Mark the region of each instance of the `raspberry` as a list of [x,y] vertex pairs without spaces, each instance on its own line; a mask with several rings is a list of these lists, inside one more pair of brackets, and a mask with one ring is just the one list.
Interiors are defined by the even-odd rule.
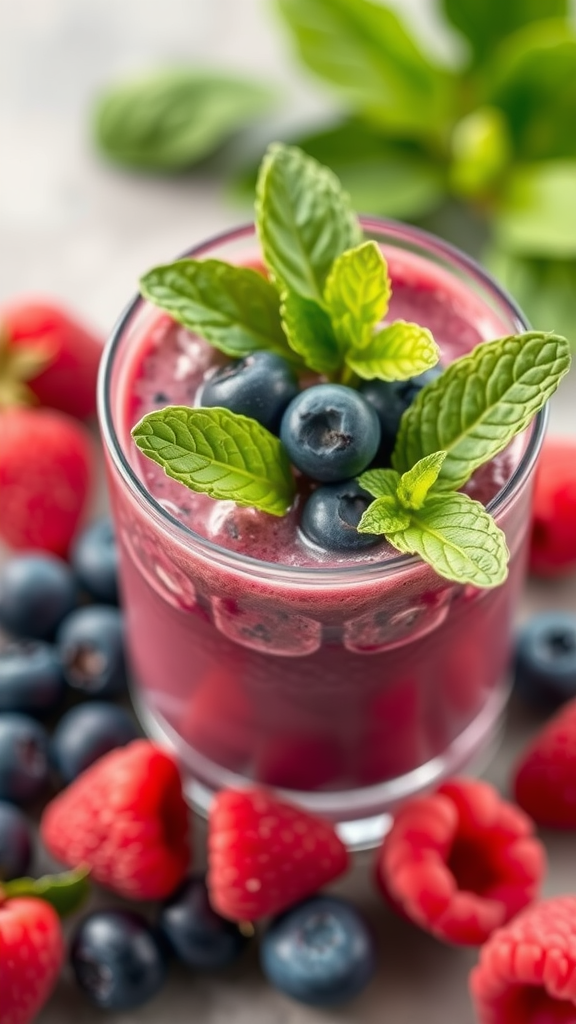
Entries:
[[146,740],[136,740],[127,746],[113,751],[99,759],[48,805],[41,820],[41,835],[49,853],[72,868],[85,863],[91,868],[93,879],[121,895],[133,899],[158,899],[168,896],[184,878],[189,864],[188,815],[177,768],[171,758]]
[[208,846],[209,860],[208,885],[212,907],[223,916],[235,920],[252,920],[281,911],[315,892],[323,885],[342,874],[348,868],[348,853],[331,825],[280,800],[263,788],[244,790],[223,790],[215,797],[210,814]]
[[3,1024],[29,1024],[36,1016],[49,997],[55,985],[64,959],[65,949],[59,919],[54,909],[46,902],[37,898],[21,897],[3,901],[0,896],[0,1019]]
[[560,438],[550,437],[545,440],[539,460],[534,492],[530,557],[530,568],[533,573],[543,576],[554,576],[576,569],[576,440],[572,438]]
[[566,704],[546,725],[525,752],[516,768],[514,780],[514,791],[517,802],[525,810],[542,826],[563,829],[576,829],[576,789],[574,784],[576,769],[576,699]]
[[408,801],[399,811],[381,849],[377,865],[377,880],[384,893],[402,913],[425,930],[447,942],[470,945],[480,945],[498,927],[506,922],[536,896],[545,871],[546,860],[543,845],[534,837],[532,823],[519,809],[502,800],[494,789],[485,782],[463,778],[445,782],[436,793]]
[[479,1024],[572,1024],[576,1019],[576,897],[564,896],[547,900],[525,910],[506,926],[497,930],[481,950],[479,964],[471,971],[470,988]]

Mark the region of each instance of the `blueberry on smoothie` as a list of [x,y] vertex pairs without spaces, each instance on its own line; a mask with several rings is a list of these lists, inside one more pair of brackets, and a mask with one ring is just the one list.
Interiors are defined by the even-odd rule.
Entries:
[[233,412],[253,418],[275,434],[278,430],[282,416],[289,403],[299,392],[298,379],[290,366],[281,356],[265,350],[255,352],[241,359],[228,362],[205,381],[200,394],[200,404],[204,407],[223,407]]
[[75,607],[77,594],[75,579],[69,567],[62,559],[50,554],[31,554],[12,557],[6,562],[0,572],[0,627],[17,636],[39,639],[50,639],[54,634],[60,622]]
[[358,532],[356,528],[364,512],[373,501],[373,497],[360,487],[354,479],[320,487],[311,494],[304,506],[301,519],[301,530],[307,539],[322,548],[332,551],[353,553],[382,543],[382,536]]
[[551,707],[557,706],[576,696],[576,615],[562,611],[548,611],[536,615],[526,622],[520,631],[517,640],[515,658],[515,686],[518,693],[532,704]]
[[328,483],[344,480],[355,476],[370,464],[379,448],[381,431],[377,414],[371,405],[356,391],[343,385],[321,384],[309,388],[297,396],[288,406],[281,423],[280,435],[292,463],[305,474],[315,480]]
[[377,413],[381,430],[381,441],[378,457],[379,462],[388,461],[394,446],[402,415],[413,402],[423,388],[441,375],[442,370],[438,365],[419,375],[405,380],[393,381],[371,380],[361,383],[359,390],[363,397]]
[[263,937],[261,948],[261,963],[264,974],[273,985],[287,995],[307,1005],[322,1007],[336,1006],[347,1002],[359,994],[372,978],[376,968],[376,952],[373,937],[364,920],[355,908],[339,898],[318,896],[304,902],[276,919]]
[[61,666],[55,647],[45,642],[33,640],[13,640],[0,649],[0,711],[21,712],[41,717],[49,714],[59,707],[65,692],[65,684]]

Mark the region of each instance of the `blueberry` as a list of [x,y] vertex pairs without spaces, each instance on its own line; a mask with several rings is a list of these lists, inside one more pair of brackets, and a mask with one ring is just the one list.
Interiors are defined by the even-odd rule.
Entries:
[[0,648],[0,712],[13,711],[42,716],[51,713],[59,706],[64,696],[65,686],[61,665],[55,648],[47,643],[40,641],[15,640]]
[[81,534],[74,547],[71,558],[72,566],[80,585],[96,600],[108,604],[118,604],[118,585],[117,581],[118,557],[116,542],[111,519],[105,518],[92,524]]
[[56,728],[52,737],[52,760],[64,783],[69,783],[101,756],[118,747],[124,746],[136,738],[138,733],[135,723],[127,711],[113,704],[102,701],[94,701],[71,708],[61,719]]
[[438,365],[419,375],[405,380],[388,382],[377,380],[366,381],[360,385],[359,391],[376,412],[380,423],[381,431],[381,442],[378,454],[378,462],[388,462],[394,446],[402,415],[413,402],[424,386],[430,383],[442,374],[442,370]]
[[127,1010],[139,1007],[153,997],[162,987],[166,979],[167,970],[166,959],[160,942],[141,914],[131,911],[119,910],[97,911],[84,918],[73,937],[70,954],[71,963],[77,982],[95,1005],[102,1009]]
[[352,552],[362,550],[382,543],[383,538],[379,535],[359,533],[356,528],[363,513],[374,499],[354,479],[339,483],[322,486],[314,490],[304,505],[300,525],[304,536],[315,544],[329,551]]
[[0,884],[26,875],[29,869],[32,853],[32,839],[31,830],[27,819],[21,811],[11,803],[0,801]]
[[57,645],[66,681],[72,688],[92,697],[112,696],[122,692],[126,685],[126,671],[124,649],[124,634],[122,613],[118,609],[103,605],[94,605],[76,610],[65,619],[57,633]]
[[18,713],[2,713],[0,717],[0,800],[7,800],[18,804],[37,798],[45,792],[49,778],[49,740],[45,729],[34,719]]
[[75,607],[77,595],[74,577],[68,565],[56,556],[45,554],[31,554],[12,558],[6,562],[0,571],[0,626],[12,634],[35,639],[51,639],[64,617]]
[[261,963],[263,971],[269,981],[282,992],[305,1004],[322,1007],[335,1006],[348,1001],[358,995],[370,981],[376,969],[376,953],[373,937],[362,917],[354,908],[342,900],[332,897],[317,896],[304,902],[280,916],[265,933],[261,946]]
[[269,351],[257,351],[243,358],[227,363],[206,380],[200,394],[200,404],[204,407],[222,406],[232,411],[255,419],[272,432],[277,432],[283,414],[290,401],[298,394],[299,389],[297,377],[291,367],[281,356]]
[[202,877],[190,877],[161,909],[158,925],[176,956],[186,965],[202,970],[212,970],[224,968],[237,959],[249,941],[240,931],[236,924],[219,916],[211,907],[205,882]]
[[521,628],[517,640],[515,656],[515,685],[518,692],[531,703],[545,707],[554,707],[576,696],[576,615],[561,611],[549,611],[534,616]]
[[340,481],[357,475],[372,461],[380,444],[380,428],[377,414],[358,392],[342,385],[320,384],[309,388],[296,397],[287,408],[281,423],[280,436],[294,465],[312,479],[324,482]]

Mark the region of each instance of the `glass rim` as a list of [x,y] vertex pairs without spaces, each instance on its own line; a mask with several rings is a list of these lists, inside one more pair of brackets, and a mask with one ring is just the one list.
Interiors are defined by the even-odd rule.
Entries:
[[[350,582],[353,576],[364,579],[425,567],[418,556],[400,554],[371,562],[331,566],[322,565],[294,566],[266,561],[229,549],[195,532],[166,510],[148,491],[128,460],[115,427],[111,405],[111,382],[115,354],[127,328],[139,310],[146,305],[146,301],[138,292],[129,302],[120,315],[105,346],[99,368],[97,392],[98,415],[102,437],[115,468],[137,502],[145,507],[162,529],[187,546],[201,549],[202,554],[214,557],[219,563],[251,575],[288,582],[296,579],[303,583],[320,584]],[[528,330],[531,326],[513,297],[482,267],[471,257],[450,243],[423,229],[393,219],[360,216],[361,227],[376,233],[387,234],[392,242],[416,244],[430,256],[434,253],[443,256],[452,266],[444,269],[459,268],[493,293],[507,309],[522,330]],[[525,450],[507,481],[486,506],[487,511],[494,516],[505,509],[533,468],[544,436],[548,415],[548,402],[530,424],[530,436]],[[234,228],[225,230],[186,250],[177,259],[197,257],[221,244],[232,242],[256,235],[254,222],[249,222]]]

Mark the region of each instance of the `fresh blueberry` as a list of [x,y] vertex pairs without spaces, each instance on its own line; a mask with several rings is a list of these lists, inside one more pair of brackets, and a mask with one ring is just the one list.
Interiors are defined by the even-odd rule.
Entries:
[[402,415],[413,402],[423,388],[441,375],[442,370],[438,365],[419,375],[406,380],[387,382],[379,380],[366,381],[360,385],[359,391],[377,414],[381,429],[381,441],[378,453],[378,462],[388,462],[394,446]]
[[549,611],[533,616],[521,629],[517,639],[515,657],[515,685],[518,693],[531,703],[545,707],[554,707],[576,696],[576,615],[561,611]]
[[227,363],[206,380],[200,394],[200,404],[204,407],[220,406],[255,419],[272,432],[277,432],[283,414],[290,401],[298,394],[299,388],[297,377],[285,359],[271,351],[257,351],[243,358]]
[[159,928],[178,958],[187,965],[202,970],[216,970],[226,967],[237,959],[249,941],[240,931],[236,924],[219,916],[211,907],[205,882],[202,877],[192,877],[186,881],[162,908],[159,919]]
[[61,665],[55,648],[45,642],[37,641],[15,640],[0,648],[0,712],[13,711],[42,716],[54,711],[60,704],[64,696],[65,686]]
[[323,482],[336,482],[353,477],[369,465],[378,450],[380,442],[380,428],[377,414],[358,392],[342,385],[322,384],[307,388],[290,403],[282,420],[280,432],[281,439],[293,464],[310,478]]
[[73,707],[62,717],[56,728],[52,737],[52,760],[64,783],[69,783],[101,756],[118,747],[124,746],[139,736],[134,721],[127,711],[113,704],[102,701],[93,701]]
[[76,585],[72,572],[66,563],[55,556],[46,554],[32,554],[13,557],[7,561],[0,571],[0,626],[10,633],[20,636],[38,639],[51,639],[64,617],[75,607],[77,595]]
[[34,719],[18,713],[2,713],[0,717],[0,799],[20,804],[41,796],[46,790],[49,779],[49,740],[45,729]]
[[118,604],[118,585],[117,581],[118,557],[116,542],[111,519],[105,518],[92,524],[81,534],[74,547],[71,558],[72,566],[80,585],[96,600],[108,604]]
[[26,875],[29,869],[32,853],[32,839],[31,830],[27,819],[21,811],[11,803],[0,801],[0,884]]
[[124,634],[122,613],[118,609],[104,605],[94,605],[75,610],[65,619],[58,632],[57,645],[66,681],[75,690],[92,697],[105,697],[120,694],[126,687],[126,671],[124,649]]
[[300,1002],[313,1006],[328,1007],[345,1003],[359,994],[372,978],[376,968],[376,952],[373,938],[369,929],[357,910],[339,898],[318,896],[304,902],[279,917],[264,935],[261,946],[261,963],[264,974],[276,988]]
[[359,551],[382,543],[383,538],[378,535],[359,533],[356,528],[364,512],[374,499],[354,479],[339,483],[322,486],[314,490],[304,505],[300,525],[305,538],[322,548],[330,551],[351,552]]
[[78,984],[96,1006],[103,1009],[128,1010],[141,1006],[158,993],[166,980],[167,968],[166,959],[160,942],[142,915],[133,911],[119,910],[97,911],[87,916],[80,924],[73,938],[70,953],[71,964]]

